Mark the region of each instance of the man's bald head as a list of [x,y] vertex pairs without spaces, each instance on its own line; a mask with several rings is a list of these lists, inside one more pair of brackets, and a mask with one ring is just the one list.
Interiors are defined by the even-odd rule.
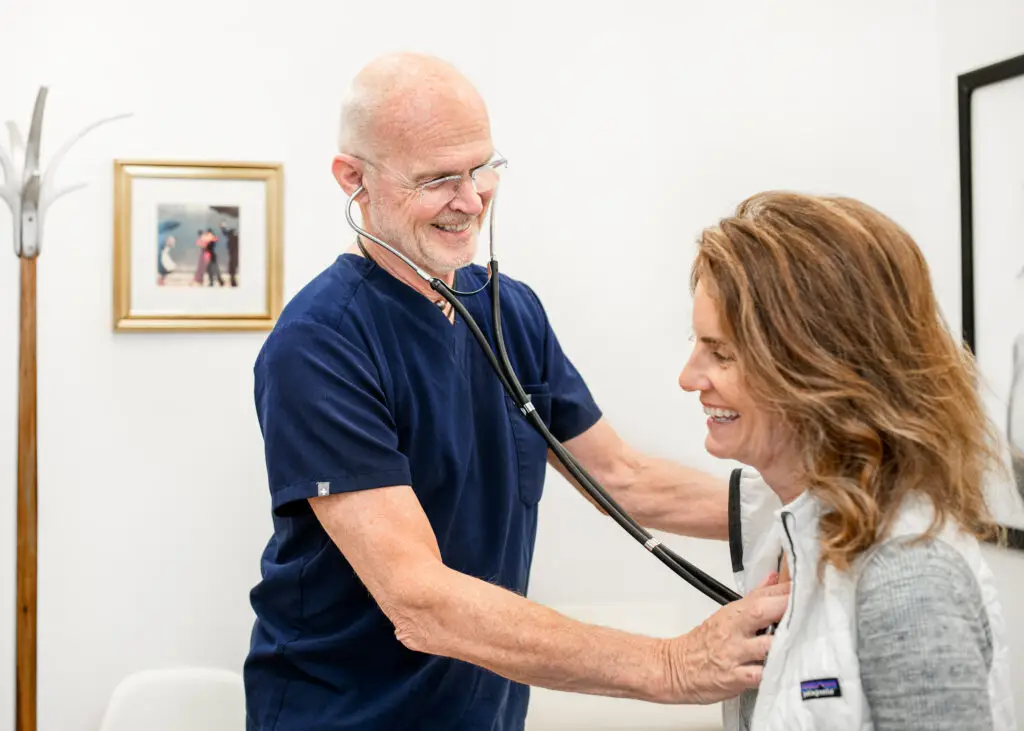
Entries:
[[470,81],[448,62],[430,55],[411,53],[396,53],[379,57],[368,64],[354,78],[343,102],[338,145],[341,153],[359,157],[382,158],[395,154],[410,153],[429,140],[441,120],[450,132],[452,126],[489,127],[486,106],[482,98]]
[[[402,53],[379,57],[362,69],[353,80],[343,106],[338,153],[332,159],[332,173],[352,203],[356,194],[365,228],[431,273],[446,277],[473,260],[483,220],[495,193],[494,185],[479,186],[468,175],[492,160],[495,153],[486,106],[474,86],[448,62],[422,54]],[[453,191],[436,185],[439,180],[456,181]],[[443,200],[425,193],[440,191]]]

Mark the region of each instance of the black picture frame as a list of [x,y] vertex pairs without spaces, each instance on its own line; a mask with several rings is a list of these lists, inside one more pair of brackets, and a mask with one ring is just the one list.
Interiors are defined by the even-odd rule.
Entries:
[[[977,351],[975,323],[974,248],[973,164],[972,147],[972,100],[974,92],[981,88],[1024,75],[1024,54],[1022,54],[960,74],[957,78],[958,100],[961,243],[961,288],[962,336],[964,344],[976,355]],[[1018,550],[1024,550],[1024,529],[1005,525],[1008,547]]]

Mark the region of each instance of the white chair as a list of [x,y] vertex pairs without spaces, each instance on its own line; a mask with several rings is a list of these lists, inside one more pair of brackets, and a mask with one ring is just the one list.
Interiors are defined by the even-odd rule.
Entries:
[[125,678],[114,690],[100,726],[100,731],[245,731],[245,706],[244,689],[241,676],[228,670],[196,667],[181,667],[141,671]]

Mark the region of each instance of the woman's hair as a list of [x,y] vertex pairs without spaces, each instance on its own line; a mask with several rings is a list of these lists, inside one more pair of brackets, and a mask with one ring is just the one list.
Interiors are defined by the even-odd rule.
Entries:
[[702,233],[690,287],[702,281],[719,309],[723,332],[736,349],[743,380],[757,403],[782,419],[802,456],[805,482],[824,504],[821,528],[823,562],[844,570],[857,555],[887,533],[902,497],[914,491],[929,495],[936,511],[929,537],[950,517],[980,539],[997,535],[982,492],[988,468],[1001,466],[998,434],[987,417],[976,387],[976,367],[970,352],[950,333],[938,308],[925,259],[912,238],[896,223],[864,203],[841,197],[816,197],[786,192],[765,192],[743,201],[732,215]]

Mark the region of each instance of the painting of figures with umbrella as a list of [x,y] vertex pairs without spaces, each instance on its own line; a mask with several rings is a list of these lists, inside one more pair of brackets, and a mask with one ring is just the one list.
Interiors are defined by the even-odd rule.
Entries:
[[114,327],[116,331],[161,330],[270,330],[282,307],[282,174],[280,164],[135,161],[115,161],[115,230]]
[[159,204],[158,209],[158,242],[157,273],[159,286],[224,286],[237,287],[239,271],[239,207],[189,204]]

